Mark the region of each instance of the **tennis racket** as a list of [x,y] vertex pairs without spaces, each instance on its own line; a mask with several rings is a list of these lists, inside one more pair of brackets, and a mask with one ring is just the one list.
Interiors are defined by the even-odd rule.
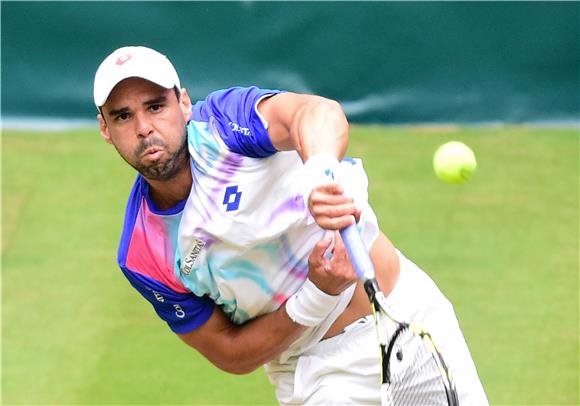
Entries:
[[446,364],[428,332],[415,324],[397,320],[390,312],[384,296],[377,283],[374,268],[356,225],[352,225],[340,231],[341,235],[353,266],[358,276],[364,283],[364,287],[370,301],[373,311],[380,349],[382,370],[381,377],[381,406],[424,405],[443,405],[455,406],[459,405],[457,393]]

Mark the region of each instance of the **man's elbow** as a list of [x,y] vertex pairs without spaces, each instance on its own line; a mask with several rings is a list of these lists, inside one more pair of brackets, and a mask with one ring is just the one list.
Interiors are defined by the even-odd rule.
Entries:
[[182,341],[187,345],[198,352],[220,370],[233,374],[240,375],[251,373],[263,365],[267,360],[259,358],[259,354],[247,354],[236,349],[236,342],[226,337],[220,340],[212,339],[206,339],[200,340],[195,338],[195,333],[178,334]]
[[224,362],[214,362],[214,365],[223,371],[231,374],[240,375],[244,375],[253,372],[263,365],[252,362],[245,362],[241,360],[237,359],[232,359]]
[[346,123],[346,116],[341,104],[338,101],[319,96],[315,96],[311,102],[312,103],[311,108],[324,116],[329,117],[335,116],[342,120],[343,118]]

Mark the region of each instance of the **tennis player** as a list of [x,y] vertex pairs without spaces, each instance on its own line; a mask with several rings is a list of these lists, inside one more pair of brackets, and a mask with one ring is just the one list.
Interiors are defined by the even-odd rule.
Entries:
[[380,404],[377,340],[367,296],[356,279],[337,231],[356,221],[376,268],[378,281],[395,315],[423,324],[433,335],[449,365],[462,404],[484,405],[488,403],[452,306],[429,277],[393,246],[379,229],[376,217],[367,202],[367,179],[361,161],[344,157],[348,141],[348,122],[339,104],[323,97],[249,87],[218,90],[193,105],[171,62],[159,52],[143,47],[124,47],[113,52],[98,66],[93,91],[101,134],[139,174],[129,197],[117,263],[131,284],[152,304],[157,313],[179,337],[222,370],[243,374],[264,365],[281,404]]

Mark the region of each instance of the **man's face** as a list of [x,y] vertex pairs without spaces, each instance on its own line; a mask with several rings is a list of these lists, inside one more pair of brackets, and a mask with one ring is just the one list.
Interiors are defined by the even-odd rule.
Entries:
[[173,89],[166,89],[146,80],[138,78],[128,78],[116,85],[103,106],[98,117],[101,134],[107,142],[115,147],[124,160],[149,180],[165,181],[173,178],[188,161],[185,127],[191,111],[191,102],[185,90],[182,90],[179,101]]

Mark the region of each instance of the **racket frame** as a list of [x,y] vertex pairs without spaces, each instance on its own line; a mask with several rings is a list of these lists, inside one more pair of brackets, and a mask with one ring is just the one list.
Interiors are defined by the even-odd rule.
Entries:
[[[397,338],[404,330],[408,329],[423,340],[436,363],[442,379],[449,406],[458,406],[459,402],[457,393],[447,365],[429,333],[419,326],[413,323],[405,323],[394,318],[390,313],[383,293],[380,289],[377,281],[374,267],[356,224],[353,224],[340,231],[344,243],[351,261],[359,279],[363,281],[364,289],[368,296],[374,316],[378,339],[381,350],[381,385],[391,384],[390,367],[390,358]],[[384,319],[388,319],[397,326],[393,335],[388,338]]]

